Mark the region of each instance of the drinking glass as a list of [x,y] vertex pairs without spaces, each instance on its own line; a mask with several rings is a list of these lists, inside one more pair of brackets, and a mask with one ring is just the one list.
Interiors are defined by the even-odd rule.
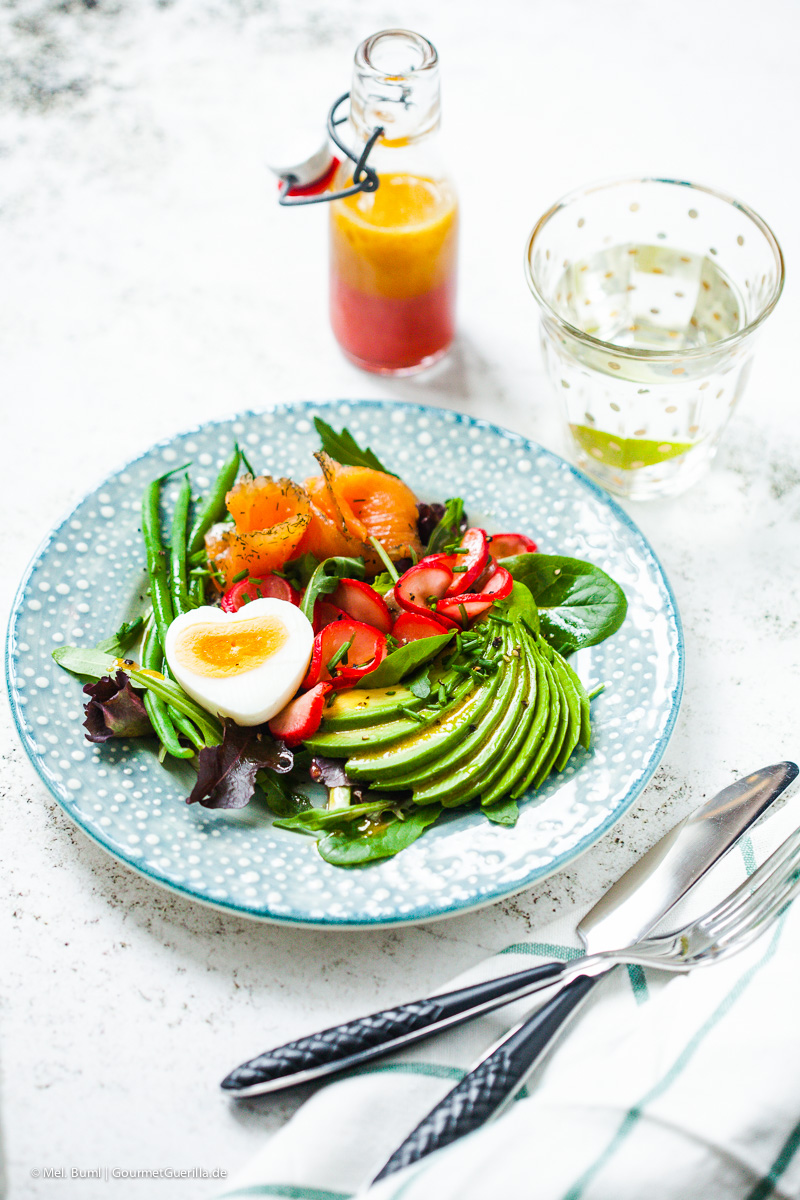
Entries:
[[709,188],[680,180],[633,178],[598,184],[566,195],[538,220],[528,240],[525,259],[527,282],[541,309],[541,343],[549,376],[562,398],[578,465],[610,491],[629,498],[646,499],[681,492],[700,476],[715,454],[721,434],[745,387],[758,331],[780,297],[785,277],[781,249],[769,226],[749,206]]

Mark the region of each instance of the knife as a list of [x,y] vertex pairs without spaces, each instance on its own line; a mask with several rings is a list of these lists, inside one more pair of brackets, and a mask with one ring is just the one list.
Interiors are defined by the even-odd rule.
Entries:
[[[588,950],[615,948],[628,945],[650,931],[706,872],[725,854],[799,773],[795,763],[784,762],[760,769],[730,785],[673,828],[609,890],[577,927]],[[389,1053],[527,995],[561,973],[565,964],[554,962],[378,1012],[313,1034],[267,1051],[233,1069],[220,1086],[234,1097],[247,1097],[317,1080]],[[568,1015],[587,994],[594,980],[581,975],[538,1012]],[[542,1030],[549,1029],[548,1018],[543,1016]]]
[[[731,847],[798,774],[796,763],[784,762],[763,768],[727,787],[675,827],[621,877],[580,922],[576,928],[588,955],[630,946],[653,930],[677,903]],[[499,1115],[513,1099],[573,1015],[579,1010],[596,984],[618,964],[595,966],[591,972],[574,978],[539,1009],[508,1031],[422,1121],[392,1154],[372,1181],[376,1182],[450,1144]]]

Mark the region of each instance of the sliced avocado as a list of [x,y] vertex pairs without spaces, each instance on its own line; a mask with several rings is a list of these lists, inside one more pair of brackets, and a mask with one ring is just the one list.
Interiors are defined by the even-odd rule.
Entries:
[[518,654],[502,673],[503,680],[491,707],[476,731],[464,739],[459,748],[462,752],[461,757],[454,762],[449,761],[450,756],[430,764],[436,774],[414,789],[413,798],[415,803],[425,804],[440,800],[447,808],[465,803],[479,793],[481,775],[503,746],[515,721],[519,720],[523,696],[519,687],[522,662]]
[[579,740],[581,727],[581,713],[580,702],[577,690],[563,659],[557,658],[551,649],[551,664],[559,679],[568,709],[568,724],[563,743],[554,764],[554,769],[559,772],[563,771],[571,754]]
[[513,799],[519,798],[531,785],[545,759],[549,756],[554,742],[559,732],[562,702],[553,671],[548,661],[542,657],[535,645],[531,645],[532,652],[535,653],[544,674],[547,694],[543,734],[533,758],[528,759],[522,778],[518,778],[510,794]]
[[535,792],[543,784],[553,769],[559,757],[566,738],[569,734],[570,720],[570,711],[559,674],[555,670],[551,662],[550,667],[560,701],[559,719],[556,734],[549,751],[542,761],[536,774],[531,782],[531,787]]
[[439,756],[456,741],[463,737],[465,729],[471,724],[477,724],[491,701],[500,683],[502,672],[498,672],[475,686],[473,677],[466,682],[469,692],[446,710],[434,710],[434,721],[419,726],[401,739],[374,751],[371,746],[349,758],[346,765],[347,774],[356,780],[378,781],[387,789],[404,786],[395,782],[395,777],[399,777],[408,769],[429,762]]
[[[438,777],[443,772],[452,773],[468,760],[474,751],[482,742],[487,730],[497,723],[505,710],[507,686],[505,664],[500,657],[496,680],[496,685],[489,705],[483,709],[479,721],[473,717],[463,737],[457,740],[433,760],[429,760],[424,763],[415,762],[403,773],[394,777],[393,785],[412,787],[422,784],[426,786],[434,774]],[[504,633],[502,637],[501,655],[508,655],[512,647],[511,639]]]
[[578,675],[567,661],[554,649],[550,647],[554,662],[562,672],[562,678],[566,677],[569,681],[577,696],[579,708],[579,729],[576,744],[580,743],[588,750],[590,742],[590,703],[588,695]]
[[424,700],[416,696],[409,688],[401,683],[390,687],[374,689],[356,689],[337,693],[331,704],[324,709],[322,733],[380,723],[396,715],[400,706],[415,710],[423,706]]
[[525,735],[515,753],[511,755],[500,776],[481,793],[481,805],[490,805],[511,791],[518,779],[524,774],[536,755],[547,728],[550,702],[550,690],[542,661],[525,640],[526,659],[532,682],[528,684],[530,691],[530,700],[527,711],[528,721],[520,723]]
[[440,710],[432,707],[420,713],[418,719],[400,716],[374,725],[360,726],[350,729],[335,729],[329,732],[319,732],[304,742],[305,747],[313,753],[329,757],[348,757],[357,751],[380,747],[396,742],[412,732],[421,730],[435,722],[440,715]]

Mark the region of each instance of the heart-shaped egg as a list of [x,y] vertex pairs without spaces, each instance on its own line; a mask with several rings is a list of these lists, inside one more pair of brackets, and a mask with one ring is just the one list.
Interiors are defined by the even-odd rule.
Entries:
[[292,699],[306,673],[312,652],[314,636],[311,624],[299,608],[283,599],[265,598],[254,600],[233,614],[206,605],[180,615],[169,625],[164,650],[170,671],[187,694],[210,712],[245,726],[259,725],[273,717]]

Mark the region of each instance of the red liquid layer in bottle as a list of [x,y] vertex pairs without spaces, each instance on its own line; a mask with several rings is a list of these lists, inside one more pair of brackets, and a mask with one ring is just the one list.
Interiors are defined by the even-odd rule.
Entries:
[[362,193],[331,205],[331,322],[335,336],[348,357],[366,369],[382,373],[404,373],[427,366],[446,351],[453,339],[456,282],[457,212],[454,199],[447,186],[416,176],[383,174],[376,193]]

